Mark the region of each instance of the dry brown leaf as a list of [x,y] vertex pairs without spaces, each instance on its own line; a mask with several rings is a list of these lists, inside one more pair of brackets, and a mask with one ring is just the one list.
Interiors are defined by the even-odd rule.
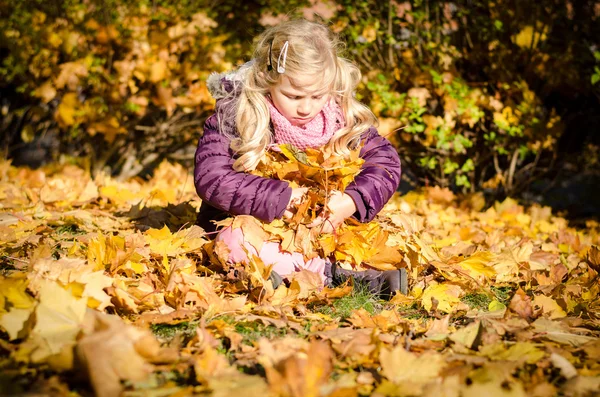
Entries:
[[77,343],[76,352],[83,365],[80,369],[84,371],[89,378],[96,395],[102,397],[111,397],[119,394],[123,389],[121,380],[140,381],[146,378],[154,368],[147,360],[159,354],[160,348],[159,344],[149,331],[142,330],[126,324],[118,317],[89,311],[87,321],[91,324],[91,328],[85,336]]
[[241,228],[243,232],[245,241],[252,245],[258,252],[260,252],[264,243],[264,242],[268,241],[268,234],[265,232],[260,223],[257,219],[251,216],[242,215],[235,217],[231,226],[234,229]]
[[588,262],[590,265],[595,271],[600,273],[600,247],[596,245],[593,245],[588,252],[587,256]]
[[508,308],[515,312],[524,319],[530,321],[534,318],[534,311],[531,298],[521,289],[519,288],[515,293],[511,300]]

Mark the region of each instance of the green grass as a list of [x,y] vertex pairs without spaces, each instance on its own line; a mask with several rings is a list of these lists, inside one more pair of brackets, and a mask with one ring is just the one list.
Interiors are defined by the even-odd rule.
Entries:
[[330,316],[334,318],[344,319],[349,318],[353,311],[362,308],[371,314],[379,313],[383,308],[383,303],[378,297],[368,291],[366,287],[357,286],[356,285],[352,293],[337,300],[331,305],[326,305],[315,308],[316,311]]
[[491,288],[492,292],[495,296],[496,299],[500,302],[508,306],[509,303],[516,289],[515,286],[511,286],[510,285],[506,286],[492,286]]
[[79,228],[77,224],[67,223],[69,224],[60,225],[55,228],[55,230],[56,234],[61,235],[66,234],[72,236],[85,234],[85,231]]
[[[293,332],[291,329],[285,328],[279,328],[273,325],[269,324],[266,325],[258,321],[252,321],[236,320],[235,316],[225,315],[219,315],[214,318],[225,322],[226,323],[234,326],[235,331],[243,337],[242,343],[249,345],[253,345],[253,343],[263,337],[270,339],[272,338],[281,337]],[[228,346],[222,346],[216,350],[226,355],[228,351]]]
[[235,324],[235,331],[243,337],[242,343],[249,345],[253,345],[258,340],[263,337],[270,339],[281,337],[288,335],[289,331],[287,328],[278,328],[272,325],[266,325],[256,322],[239,322]]
[[507,285],[509,286],[491,286],[489,290],[478,292],[469,293],[462,298],[461,301],[471,307],[469,308],[487,311],[491,301],[496,300],[506,305],[508,305],[513,295],[515,290],[513,286]]
[[484,293],[469,293],[462,298],[461,301],[466,304],[471,308],[486,311],[488,310],[489,305],[493,299],[488,294]]
[[158,338],[164,341],[170,341],[178,335],[188,338],[194,336],[196,332],[196,328],[198,323],[197,321],[187,322],[189,321],[185,321],[180,323],[174,324],[152,324],[150,328],[153,334]]

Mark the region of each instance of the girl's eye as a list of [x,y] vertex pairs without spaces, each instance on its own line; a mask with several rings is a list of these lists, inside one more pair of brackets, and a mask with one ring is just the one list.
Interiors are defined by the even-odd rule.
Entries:
[[313,99],[318,100],[322,99],[324,95],[320,95],[316,96],[313,96]]

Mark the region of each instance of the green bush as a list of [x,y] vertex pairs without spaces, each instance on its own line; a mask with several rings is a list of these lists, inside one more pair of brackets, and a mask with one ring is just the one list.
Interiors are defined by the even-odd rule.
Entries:
[[[567,73],[571,84],[589,88],[589,81],[574,80],[575,70],[588,68],[557,56],[558,47],[547,45],[549,35],[567,18],[567,11],[560,8],[549,10],[532,2],[522,2],[512,11],[508,4],[485,2],[470,3],[438,1],[420,1],[408,2],[338,1],[342,7],[334,19],[333,26],[348,37],[349,51],[367,72],[359,94],[382,120],[382,131],[395,142],[403,160],[421,180],[465,192],[486,189],[499,195],[516,194],[553,166],[563,128],[558,112],[543,103],[543,98],[529,86],[531,82],[538,84],[531,74],[542,73],[548,78],[545,89],[550,90]],[[560,64],[563,69],[552,69]]]

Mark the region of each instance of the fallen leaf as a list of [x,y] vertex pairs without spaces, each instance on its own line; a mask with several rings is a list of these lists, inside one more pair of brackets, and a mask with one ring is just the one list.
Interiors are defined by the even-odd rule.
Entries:
[[439,374],[445,366],[444,360],[440,354],[433,352],[429,352],[419,355],[406,351],[403,346],[399,345],[391,349],[383,348],[380,353],[380,361],[383,375],[389,380],[394,383],[400,385],[407,383],[425,384],[437,378]]
[[533,305],[541,310],[542,314],[547,316],[551,319],[566,317],[567,314],[565,312],[558,304],[555,300],[550,297],[545,296],[541,295],[536,295],[533,301]]
[[548,339],[558,343],[579,347],[589,342],[595,341],[599,338],[573,333],[569,327],[559,322],[544,318],[540,318],[531,324],[538,334],[536,337],[544,339]]
[[434,303],[433,301],[437,302],[437,309],[447,313],[451,313],[456,310],[457,307],[460,302],[460,298],[464,292],[460,286],[446,283],[438,284],[432,285],[426,288],[421,298],[423,306],[427,311],[431,311]]
[[509,308],[518,314],[523,318],[530,321],[534,318],[534,313],[532,301],[530,297],[521,289],[518,289],[513,296],[509,304]]
[[456,332],[452,333],[449,338],[456,343],[459,343],[468,348],[476,350],[479,343],[478,339],[480,338],[482,329],[479,320],[465,327],[460,329]]
[[77,344],[76,349],[77,355],[81,361],[82,365],[79,369],[85,372],[89,378],[96,395],[102,397],[112,397],[120,394],[123,389],[121,381],[125,380],[132,381],[142,381],[152,372],[153,366],[147,361],[159,353],[160,347],[155,338],[146,330],[139,329],[125,323],[118,317],[95,312],[89,310],[86,321],[91,324],[87,333]]
[[13,308],[7,312],[0,314],[0,324],[4,329],[8,333],[10,340],[14,340],[20,337],[21,332],[23,329],[25,324],[30,317],[33,310],[31,309],[23,309]]
[[595,271],[600,273],[600,247],[596,245],[593,245],[588,252],[587,257],[588,262],[590,265]]
[[38,362],[43,360],[51,355],[60,353],[63,347],[75,345],[76,338],[80,331],[87,307],[86,299],[77,299],[68,291],[62,288],[57,282],[42,280],[39,294],[39,304],[35,309],[36,323],[31,334],[31,338],[39,338],[41,345],[37,348],[32,355],[32,360]]
[[556,353],[551,353],[550,359],[554,367],[558,368],[561,372],[562,376],[566,378],[566,379],[570,379],[578,375],[577,371],[573,365],[573,364],[569,362],[566,358]]
[[474,254],[456,263],[456,265],[460,267],[466,271],[471,277],[481,280],[488,280],[495,276],[496,272],[494,268],[489,265],[494,255],[488,252],[482,251]]

